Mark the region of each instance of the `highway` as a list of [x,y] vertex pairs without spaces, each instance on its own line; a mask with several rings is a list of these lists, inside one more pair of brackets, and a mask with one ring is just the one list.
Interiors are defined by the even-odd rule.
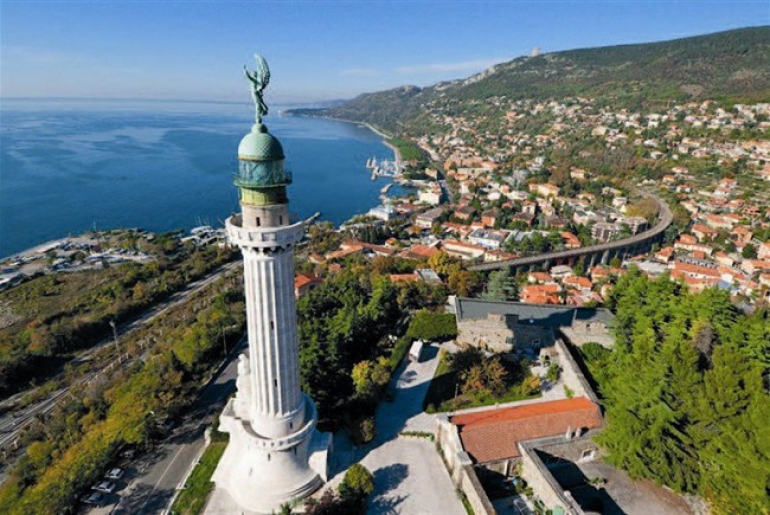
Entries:
[[[121,360],[116,348],[114,358],[110,361],[99,364],[96,358],[99,352],[108,347],[115,346],[114,338],[110,337],[103,340],[89,350],[78,356],[79,360],[94,360],[95,368],[69,386],[52,392],[42,400],[19,411],[14,410],[14,406],[22,396],[32,393],[29,390],[16,395],[0,403],[0,411],[6,411],[0,418],[0,450],[10,447],[17,438],[22,429],[34,421],[36,416],[50,413],[72,388],[77,390],[103,373],[110,371],[114,366],[126,366],[137,359],[145,359],[151,350],[147,349],[138,357]],[[172,295],[166,300],[154,306],[128,323],[117,327],[118,340],[120,343],[120,337],[138,329],[166,313],[171,308],[186,301],[190,296],[210,285],[226,272],[233,271],[243,264],[238,260],[222,266],[205,277],[191,283],[184,289]]]
[[555,262],[561,260],[575,259],[584,256],[629,248],[659,237],[673,222],[673,215],[668,205],[661,199],[655,195],[644,192],[643,194],[651,198],[657,203],[659,211],[658,223],[650,229],[624,239],[609,242],[575,249],[553,252],[470,266],[469,269],[475,271],[487,271],[510,267],[514,268],[539,264],[548,261]]
[[204,448],[204,432],[211,424],[215,416],[221,412],[228,398],[235,390],[235,381],[237,374],[237,356],[247,348],[247,341],[244,337],[237,347],[230,353],[217,374],[201,391],[199,397],[166,441],[145,455],[136,457],[133,462],[120,464],[127,469],[126,476],[119,483],[116,492],[107,496],[107,504],[90,510],[88,514],[95,515],[118,514],[126,515],[153,514],[163,513],[168,507],[176,491],[197,461]]

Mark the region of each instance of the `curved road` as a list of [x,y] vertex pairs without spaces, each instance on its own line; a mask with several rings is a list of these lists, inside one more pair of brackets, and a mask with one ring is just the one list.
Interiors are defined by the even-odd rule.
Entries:
[[671,224],[673,220],[673,214],[668,205],[656,195],[642,191],[642,194],[654,200],[658,206],[659,216],[658,223],[653,227],[645,231],[624,239],[575,249],[553,252],[470,266],[469,269],[475,271],[486,271],[500,269],[507,267],[518,267],[534,265],[549,261],[553,261],[577,258],[581,256],[596,254],[623,249],[647,242],[660,236]]

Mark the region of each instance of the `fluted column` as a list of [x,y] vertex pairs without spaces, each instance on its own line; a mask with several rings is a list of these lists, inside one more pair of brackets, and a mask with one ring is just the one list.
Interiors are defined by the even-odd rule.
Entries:
[[249,328],[249,339],[251,366],[253,383],[250,410],[252,427],[256,433],[271,437],[286,436],[302,425],[304,404],[300,389],[299,366],[296,321],[296,307],[293,288],[294,274],[291,249],[244,249],[244,271],[246,287],[246,305]]

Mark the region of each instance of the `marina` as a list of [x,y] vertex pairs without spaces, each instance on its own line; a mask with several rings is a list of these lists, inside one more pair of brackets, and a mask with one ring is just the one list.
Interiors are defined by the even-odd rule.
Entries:
[[379,160],[379,162],[375,156],[366,160],[366,168],[372,171],[371,177],[374,182],[378,177],[393,178],[400,178],[401,176],[402,168],[398,160]]

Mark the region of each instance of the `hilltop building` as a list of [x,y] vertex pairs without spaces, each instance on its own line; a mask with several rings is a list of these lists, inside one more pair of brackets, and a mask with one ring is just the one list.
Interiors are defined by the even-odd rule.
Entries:
[[612,340],[609,330],[614,317],[608,310],[601,308],[578,307],[559,305],[534,304],[451,297],[448,303],[448,310],[456,315],[458,330],[457,342],[461,345],[481,347],[495,352],[515,352],[530,349],[534,350],[552,346],[560,332],[568,337],[571,342],[578,345],[591,341],[610,347]]

